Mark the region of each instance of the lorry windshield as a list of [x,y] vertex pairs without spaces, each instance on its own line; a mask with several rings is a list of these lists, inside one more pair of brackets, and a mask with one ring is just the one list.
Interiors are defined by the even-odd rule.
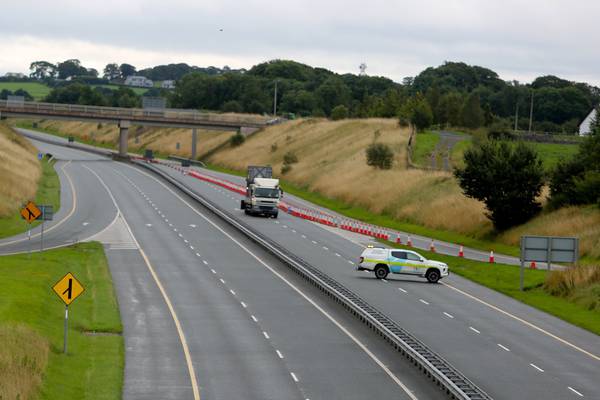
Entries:
[[257,197],[276,198],[280,197],[279,196],[279,191],[278,189],[270,188],[256,188],[253,194]]

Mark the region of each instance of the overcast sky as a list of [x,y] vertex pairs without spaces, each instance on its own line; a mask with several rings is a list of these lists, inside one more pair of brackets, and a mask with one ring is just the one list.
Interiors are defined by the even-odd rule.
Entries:
[[537,76],[551,74],[568,79],[600,85],[600,0],[424,0],[416,1],[394,0],[307,0],[303,1],[223,0],[107,0],[95,2],[77,0],[17,1],[0,0],[0,75],[9,72],[28,72],[30,62],[36,60],[56,62],[71,58],[79,58],[85,66],[102,70],[108,62],[129,63],[139,68],[182,61],[191,65],[245,68],[270,59],[290,59],[342,73],[357,73],[361,62],[366,62],[368,75],[382,75],[399,82],[406,76],[414,76],[427,67],[440,65],[445,61],[461,61],[490,68],[498,72],[502,79],[529,82]]

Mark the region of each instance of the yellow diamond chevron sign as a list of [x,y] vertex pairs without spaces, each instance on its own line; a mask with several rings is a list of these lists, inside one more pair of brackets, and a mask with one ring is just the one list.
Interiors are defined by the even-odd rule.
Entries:
[[68,305],[84,292],[84,288],[82,285],[71,273],[67,273],[62,279],[53,286],[53,289],[57,295],[61,298],[66,305]]

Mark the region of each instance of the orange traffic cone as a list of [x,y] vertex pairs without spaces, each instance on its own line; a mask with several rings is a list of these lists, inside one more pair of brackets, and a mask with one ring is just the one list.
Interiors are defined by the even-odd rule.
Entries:
[[413,246],[410,234],[407,239],[407,245],[408,247],[412,247]]
[[436,252],[435,245],[433,239],[431,241],[430,247],[430,251],[435,253]]
[[399,234],[396,239],[396,244],[402,244],[401,238]]
[[494,254],[493,250],[490,251],[489,263],[495,263]]
[[532,261],[530,267],[532,269],[537,269],[535,261]]
[[462,245],[460,245],[459,252],[458,256],[460,257],[464,257],[464,250]]

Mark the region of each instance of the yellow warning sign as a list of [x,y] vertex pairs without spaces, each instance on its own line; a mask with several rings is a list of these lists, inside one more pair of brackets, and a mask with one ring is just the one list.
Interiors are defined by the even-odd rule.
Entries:
[[63,300],[66,305],[68,305],[84,292],[84,288],[82,285],[71,273],[67,273],[62,279],[53,286],[53,289],[58,296]]
[[29,223],[33,222],[36,219],[42,214],[42,211],[31,201],[29,201],[25,207],[20,210],[20,213],[25,220]]

